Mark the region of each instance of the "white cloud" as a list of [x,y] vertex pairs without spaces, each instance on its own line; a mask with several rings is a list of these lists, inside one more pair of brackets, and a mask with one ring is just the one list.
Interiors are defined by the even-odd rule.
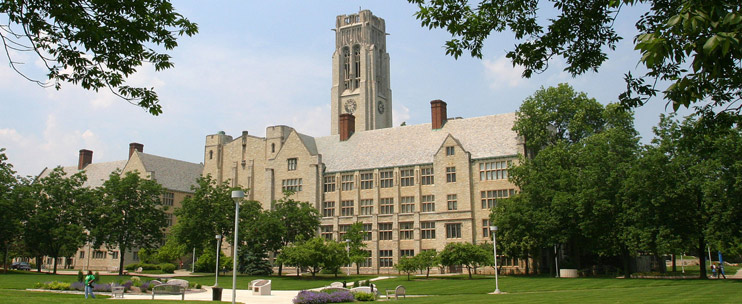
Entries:
[[502,56],[492,60],[486,59],[482,62],[484,66],[486,75],[490,83],[490,88],[497,90],[503,87],[516,87],[522,84],[524,80],[521,75],[524,69],[520,66],[513,67],[511,61],[504,56]]

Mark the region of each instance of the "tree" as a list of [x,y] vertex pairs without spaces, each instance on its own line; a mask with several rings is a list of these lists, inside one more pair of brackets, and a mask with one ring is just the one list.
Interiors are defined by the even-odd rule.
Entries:
[[272,268],[268,260],[268,251],[276,250],[275,245],[281,238],[284,233],[284,225],[276,215],[270,212],[263,210],[261,204],[256,201],[244,201],[240,207],[240,234],[239,232],[240,243],[238,265],[240,272],[252,275],[268,275],[272,273]]
[[420,270],[426,269],[426,278],[430,277],[429,276],[429,272],[431,267],[435,267],[440,263],[439,259],[438,254],[435,250],[424,250],[414,257]]
[[[283,236],[271,244],[277,248],[271,248],[276,250],[296,241],[300,239],[308,240],[314,237],[319,227],[319,212],[307,202],[299,202],[290,198],[291,193],[284,193],[285,197],[277,201],[272,212],[280,221],[284,225]],[[283,264],[279,261],[279,270],[278,275],[282,275],[282,268]]]
[[[126,85],[126,78],[134,74],[144,61],[151,63],[157,71],[174,67],[169,54],[159,52],[158,47],[169,51],[177,46],[177,36],[187,35],[191,36],[197,33],[197,25],[176,12],[168,0],[106,1],[54,1],[33,0],[29,1],[0,1],[0,14],[7,16],[9,22],[0,29],[0,37],[12,68],[24,77],[44,87],[53,86],[57,89],[61,89],[61,82],[71,82],[89,90],[109,89],[118,96],[145,109],[155,116],[163,112],[153,88],[139,88]],[[48,81],[33,80],[18,69],[21,63],[13,56],[18,52],[26,52],[35,54],[48,71]]]
[[413,257],[401,257],[398,262],[398,263],[394,265],[394,268],[401,272],[403,272],[407,274],[407,279],[409,282],[410,278],[410,274],[413,273],[418,270],[420,265],[419,265],[417,260]]
[[466,267],[471,280],[472,274],[471,269],[479,265],[485,264],[488,258],[488,253],[478,246],[470,243],[449,243],[440,254],[440,261],[442,265],[451,266],[462,265]]
[[82,187],[87,178],[83,171],[67,177],[62,167],[57,167],[46,176],[37,180],[33,185],[34,201],[35,207],[31,208],[24,229],[24,243],[37,258],[37,262],[41,265],[41,256],[45,255],[53,258],[53,273],[56,274],[57,262],[60,257],[70,257],[83,245],[86,238],[84,231],[84,218],[89,217],[90,206],[94,201],[89,189]]
[[324,266],[324,261],[326,249],[325,240],[324,238],[316,237],[305,241],[298,242],[287,246],[282,249],[278,259],[279,263],[295,266],[297,269],[304,268],[309,270],[314,279],[316,275]]
[[96,245],[104,245],[110,250],[117,247],[119,251],[119,275],[123,275],[126,251],[136,248],[154,248],[159,246],[164,238],[164,230],[167,226],[166,212],[167,206],[162,205],[161,196],[164,189],[155,181],[141,178],[137,171],[125,173],[122,178],[120,172],[114,171],[98,190],[98,197],[102,202],[94,212],[95,224],[90,228],[90,233],[94,237]]
[[349,258],[347,253],[346,248],[344,243],[331,240],[327,241],[326,239],[325,243],[324,252],[322,263],[323,269],[327,270],[333,273],[335,277],[337,277],[341,267],[349,263]]
[[[172,263],[176,261],[182,262],[181,257],[188,253],[188,248],[184,244],[178,243],[173,237],[168,237],[164,245],[157,249],[156,255],[156,259],[161,262],[165,262]],[[181,263],[176,263],[177,266]],[[140,252],[140,258],[141,256],[141,250]]]
[[545,71],[551,59],[557,56],[565,57],[567,65],[565,70],[574,76],[598,69],[608,58],[607,50],[613,50],[622,38],[617,34],[614,25],[622,7],[643,4],[649,8],[635,24],[638,34],[634,39],[635,49],[642,54],[640,62],[649,71],[636,79],[629,71],[625,77],[627,89],[620,97],[623,106],[641,106],[660,91],[655,88],[657,80],[669,81],[670,85],[663,91],[665,99],[673,103],[674,109],[708,101],[710,106],[725,107],[739,113],[742,108],[742,46],[742,16],[737,2],[728,0],[701,1],[697,0],[662,1],[650,0],[641,1],[631,0],[605,1],[597,3],[585,0],[568,2],[552,0],[557,13],[551,19],[539,15],[539,1],[485,1],[451,0],[441,1],[407,0],[418,5],[420,9],[415,15],[426,28],[443,28],[454,37],[445,43],[446,53],[457,58],[466,50],[474,57],[481,58],[484,40],[493,32],[511,31],[519,42],[506,55],[513,63],[524,67],[523,78]]
[[18,241],[22,230],[22,224],[25,219],[28,210],[26,202],[31,192],[28,188],[30,183],[25,179],[14,177],[15,171],[12,170],[12,165],[7,160],[4,148],[0,148],[0,252],[3,257],[3,270],[7,273],[10,249],[14,242]]
[[348,244],[349,250],[350,262],[356,264],[357,274],[360,274],[360,264],[366,261],[369,256],[369,252],[365,250],[366,245],[363,241],[365,236],[367,232],[363,228],[363,222],[356,222],[351,225],[349,229],[344,236],[346,240],[350,241]]

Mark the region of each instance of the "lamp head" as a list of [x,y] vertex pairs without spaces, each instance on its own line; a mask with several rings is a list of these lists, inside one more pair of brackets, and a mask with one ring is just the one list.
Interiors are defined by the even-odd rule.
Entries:
[[491,231],[497,231],[498,229],[498,227],[496,226],[491,226],[489,227]]
[[236,201],[244,198],[245,197],[245,193],[241,190],[234,190],[236,191],[232,191],[231,198]]

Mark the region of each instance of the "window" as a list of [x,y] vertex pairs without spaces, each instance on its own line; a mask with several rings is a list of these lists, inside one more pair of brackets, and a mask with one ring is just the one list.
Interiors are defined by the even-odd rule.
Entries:
[[489,219],[483,219],[482,222],[482,234],[485,238],[489,237],[489,225],[490,227]]
[[344,49],[343,47],[343,61],[344,83],[344,89],[351,89],[350,86],[351,71],[350,66],[350,53],[349,48],[345,47]]
[[368,223],[369,224],[364,223],[363,226],[364,237],[363,240],[366,241],[371,241],[372,239],[372,224]]
[[359,263],[359,267],[371,267],[372,265],[372,252],[369,250],[363,250],[364,254],[366,257],[366,258],[363,262]]
[[272,143],[271,146],[271,153],[275,153],[275,143]]
[[338,228],[338,239],[340,242],[344,242],[346,233],[350,230],[351,226],[351,225],[346,224],[344,225],[339,225]]
[[354,189],[354,175],[352,174],[341,175],[341,187],[342,191],[349,191]]
[[447,209],[450,210],[457,210],[457,194],[451,194],[447,195]]
[[298,179],[286,179],[282,180],[282,191],[285,191],[298,192],[302,190],[302,179],[300,178]]
[[421,199],[421,212],[434,212],[435,210],[435,196],[433,195],[423,195]]
[[107,252],[98,250],[97,249],[94,253],[93,258],[96,259],[102,259],[106,258]]
[[139,258],[138,251],[135,251],[134,253],[133,251],[133,255],[132,260],[135,261],[139,261]]
[[213,150],[210,150],[209,153],[209,158],[210,160],[213,159]]
[[455,155],[455,147],[453,146],[447,146],[446,149],[446,156],[451,156]]
[[354,201],[352,200],[345,200],[341,202],[341,216],[350,216],[354,215]]
[[360,79],[361,75],[360,66],[360,47],[359,45],[355,45],[353,49],[354,63],[354,82],[353,87],[354,89],[359,87]]
[[400,222],[399,225],[399,239],[402,240],[409,240],[413,239],[414,235],[413,226],[413,222]]
[[169,206],[173,206],[174,198],[174,193],[172,192],[166,192],[163,194],[162,201],[162,205]]
[[455,223],[451,224],[447,224],[445,225],[446,229],[446,238],[461,238],[461,224],[459,223]]
[[361,173],[360,176],[360,185],[362,190],[373,189],[373,173]]
[[373,213],[373,208],[374,203],[372,199],[362,199],[360,202],[360,214],[363,215],[372,215]]
[[393,263],[392,254],[393,256],[392,250],[379,250],[379,267],[393,267]]
[[456,168],[454,167],[447,167],[446,170],[446,178],[448,183],[451,183],[456,182]]
[[174,217],[172,213],[168,213],[166,214],[167,220],[167,225],[168,227],[173,226],[174,222]]
[[331,225],[324,225],[322,226],[321,227],[321,236],[326,239],[328,240],[332,240],[333,238],[333,226]]
[[324,192],[334,192],[336,188],[336,180],[335,176],[325,176],[324,179],[324,183],[323,188]]
[[416,254],[414,254],[414,249],[401,249],[400,252],[400,257],[412,257]]
[[400,213],[411,213],[415,212],[415,200],[413,196],[410,196],[406,197],[401,197],[400,208]]
[[323,202],[323,206],[322,213],[324,217],[331,217],[335,215],[335,202],[333,201],[329,201],[327,202]]
[[434,169],[431,167],[424,167],[426,168],[421,168],[421,184],[424,185],[433,185],[434,183]]
[[504,189],[502,190],[497,190],[481,191],[481,201],[482,209],[491,209],[497,205],[497,199],[509,197],[514,194],[514,189]]
[[293,171],[297,169],[297,158],[289,158],[288,160],[287,158],[287,163],[288,171]]
[[414,186],[414,169],[402,169],[404,170],[400,170],[400,186],[404,187],[409,186]]
[[378,232],[379,238],[377,239],[382,240],[392,240],[392,223],[379,223],[378,226],[379,231]]
[[380,188],[388,188],[393,187],[393,171],[389,170],[385,171],[380,171],[379,174],[380,182],[379,180],[380,186]]
[[379,214],[393,214],[394,212],[394,202],[393,198],[380,198]]
[[487,180],[508,179],[508,168],[512,163],[512,161],[494,161],[492,162],[484,162],[479,164],[480,174],[480,180]]
[[80,251],[79,254],[79,258],[82,259],[85,257],[85,251]]
[[435,222],[420,222],[421,232],[421,238],[424,239],[434,239],[436,238],[435,227]]
[[119,259],[119,251],[112,251],[111,253],[112,259],[117,260],[115,259]]

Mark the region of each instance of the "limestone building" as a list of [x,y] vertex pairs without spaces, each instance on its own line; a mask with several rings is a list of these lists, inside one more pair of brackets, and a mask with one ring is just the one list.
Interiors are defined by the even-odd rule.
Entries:
[[336,22],[336,48],[333,57],[332,111],[331,135],[322,137],[307,136],[290,127],[281,125],[267,127],[265,137],[251,136],[245,130],[237,139],[220,132],[206,137],[204,167],[204,175],[210,174],[218,180],[251,189],[246,199],[260,201],[267,210],[287,190],[295,191],[294,199],[310,202],[322,215],[319,235],[329,239],[344,240],[343,236],[352,223],[362,222],[367,232],[366,243],[371,257],[360,267],[363,273],[397,272],[391,267],[403,256],[414,255],[424,250],[442,250],[449,242],[466,242],[479,243],[489,240],[489,212],[497,200],[512,195],[516,189],[507,179],[509,166],[523,150],[523,144],[512,129],[515,118],[514,113],[462,119],[447,119],[447,104],[439,100],[431,101],[431,123],[391,128],[391,91],[389,87],[389,57],[385,50],[385,21],[364,10],[357,14],[338,16]]
[[[142,178],[156,180],[165,190],[162,196],[162,204],[167,207],[168,228],[176,223],[176,218],[173,213],[175,208],[179,208],[183,200],[194,192],[190,188],[200,176],[203,170],[203,165],[163,157],[145,153],[143,151],[144,145],[132,142],[129,146],[129,158],[125,160],[99,163],[93,163],[93,151],[83,149],[79,151],[78,166],[62,167],[68,177],[83,170],[88,178],[83,186],[90,188],[100,187],[109,177],[111,173],[119,171],[123,174],[130,172],[138,172]],[[78,249],[76,254],[69,260],[60,258],[57,262],[58,268],[87,269],[109,271],[118,271],[119,261],[121,254],[117,248],[95,247],[88,244]],[[138,261],[138,249],[132,249],[125,253],[125,264],[133,263]],[[44,258],[42,267],[47,268],[53,267],[53,258]],[[38,177],[43,178],[53,170],[46,167]]]

